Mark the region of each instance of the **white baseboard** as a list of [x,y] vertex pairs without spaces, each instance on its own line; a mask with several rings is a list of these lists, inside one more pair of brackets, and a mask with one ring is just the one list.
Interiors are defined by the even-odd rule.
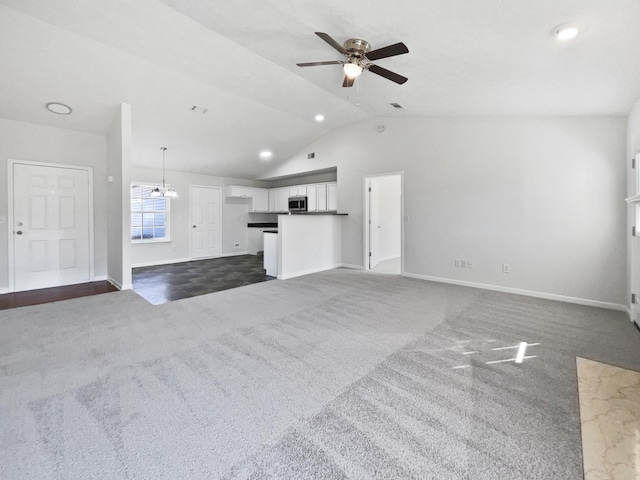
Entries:
[[307,270],[283,275],[280,274],[276,277],[280,280],[284,280],[293,278],[314,273],[330,270],[337,268],[341,266],[341,264],[333,264],[335,265],[326,266]]
[[400,258],[400,255],[399,255],[388,256],[390,257],[381,258],[380,257],[379,262],[381,262],[398,258]]
[[4,294],[11,293],[10,289],[8,288],[0,288],[0,294]]
[[424,280],[457,285],[488,290],[527,296],[576,304],[608,309],[619,311],[627,311],[626,305],[587,299],[547,293],[494,285],[465,281],[403,272],[403,276]]
[[132,289],[132,285],[129,285],[128,288],[126,288],[119,282],[110,277],[107,277],[107,281],[117,288],[122,291],[123,290]]
[[343,263],[338,266],[349,269],[361,270],[364,270],[364,267],[360,265],[348,264]]
[[247,251],[243,251],[241,252],[224,253],[220,256],[223,257],[228,257],[244,255],[248,255],[250,253]]
[[90,281],[94,282],[103,281],[108,281],[107,275],[102,275],[98,276],[94,276],[92,280]]
[[132,264],[132,268],[135,268],[151,266],[155,266],[187,262],[192,260],[189,258],[177,258],[179,259],[160,260],[158,261],[144,262]]

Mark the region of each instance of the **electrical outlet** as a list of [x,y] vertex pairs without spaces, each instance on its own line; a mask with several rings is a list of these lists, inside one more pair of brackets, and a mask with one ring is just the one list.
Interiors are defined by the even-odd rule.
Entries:
[[473,262],[471,261],[467,261],[467,265],[469,269],[472,269],[473,267]]
[[234,246],[235,248],[239,248],[240,247],[240,243],[235,243]]
[[460,267],[460,260],[456,259],[455,261],[454,259],[454,266],[456,267]]
[[466,260],[461,260],[461,267],[463,268],[467,268],[468,266],[468,261]]
[[505,273],[510,273],[510,265],[508,264],[503,264],[502,267],[502,272]]

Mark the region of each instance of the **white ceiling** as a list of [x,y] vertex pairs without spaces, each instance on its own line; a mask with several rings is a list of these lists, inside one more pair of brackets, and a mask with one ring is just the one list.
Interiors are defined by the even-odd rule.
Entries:
[[[133,105],[134,165],[158,167],[161,159],[159,146],[167,146],[167,168],[253,179],[332,130],[370,117],[456,115],[626,115],[640,95],[640,3],[636,0],[473,0],[423,0],[417,3],[394,0],[311,1],[301,0],[218,2],[199,0],[49,0],[0,0],[0,117],[101,134],[106,132],[120,101]],[[402,87],[366,71],[354,88],[343,90],[340,66],[297,68],[298,62],[340,59],[340,55],[312,32],[325,31],[341,43],[349,37],[361,37],[377,48],[403,40],[411,53],[374,62],[410,78]],[[550,34],[553,27],[564,22],[579,22],[587,28],[575,41],[561,44]],[[43,106],[51,100],[70,104],[75,112],[69,117],[52,115]],[[258,153],[265,148],[274,151],[274,158],[266,162],[258,159]],[[192,104],[209,109],[206,115],[190,111]],[[323,113],[327,120],[321,125],[312,120],[316,113]],[[400,102],[407,110],[395,111],[388,103]]]

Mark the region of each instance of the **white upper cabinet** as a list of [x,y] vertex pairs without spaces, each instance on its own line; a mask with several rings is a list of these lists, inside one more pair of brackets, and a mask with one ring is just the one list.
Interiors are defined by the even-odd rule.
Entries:
[[306,187],[307,203],[307,211],[318,211],[317,200],[317,185],[310,185]]
[[269,189],[268,199],[269,205],[269,212],[277,212],[281,210],[281,198],[280,194],[279,189]]
[[288,187],[289,191],[289,195],[290,197],[299,196],[306,196],[307,194],[307,186],[291,186],[293,187]]
[[327,211],[327,184],[316,184],[317,194],[317,211]]
[[252,198],[253,194],[253,188],[251,187],[240,186],[228,185],[225,189],[225,197],[246,198]]
[[288,201],[289,197],[298,196],[307,196],[307,210],[310,212],[337,211],[337,185],[334,181],[333,183],[324,183],[274,188],[270,189],[231,186],[227,186],[226,197],[252,198],[253,202],[249,212],[288,212]]
[[285,187],[280,189],[281,199],[281,207],[280,211],[287,212],[289,211],[288,204],[288,199],[290,195],[290,189],[289,187]]
[[327,210],[332,211],[337,211],[337,183],[328,183],[327,186]]
[[253,188],[252,196],[253,200],[253,212],[265,212],[269,211],[269,190],[262,188]]

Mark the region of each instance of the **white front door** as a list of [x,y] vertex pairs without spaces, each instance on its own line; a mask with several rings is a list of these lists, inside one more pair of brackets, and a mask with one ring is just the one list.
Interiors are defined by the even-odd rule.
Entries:
[[90,281],[90,232],[89,171],[81,169],[14,163],[13,168],[13,220],[14,290],[19,291],[86,282]]
[[221,192],[220,188],[214,187],[203,187],[191,186],[191,215],[192,219],[191,244],[191,258],[197,258],[216,257],[221,255]]
[[369,228],[369,246],[370,250],[369,261],[369,268],[372,269],[378,265],[379,261],[379,237],[380,233],[379,216],[379,189],[373,180],[370,182],[369,193],[369,211],[370,215]]

